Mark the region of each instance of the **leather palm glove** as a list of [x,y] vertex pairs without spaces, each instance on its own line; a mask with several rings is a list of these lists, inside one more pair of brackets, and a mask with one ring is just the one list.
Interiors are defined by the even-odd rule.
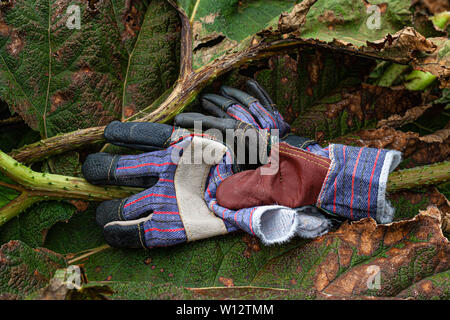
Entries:
[[[352,220],[357,220],[370,216],[380,223],[388,223],[393,221],[394,209],[386,198],[386,188],[388,176],[401,161],[401,153],[397,151],[364,147],[354,147],[335,144],[329,145],[330,159],[292,146],[286,143],[281,143],[277,146],[273,146],[269,163],[254,170],[243,171],[227,178],[219,185],[217,192],[217,201],[220,206],[233,210],[239,210],[243,208],[276,204],[293,208],[308,205],[314,205],[333,215],[337,215]],[[264,174],[265,167],[274,165],[275,161],[280,169],[274,174],[270,175]]]
[[261,238],[263,242],[268,244],[284,242],[296,235],[308,238],[319,236],[327,232],[333,225],[333,221],[327,218],[314,207],[294,209],[278,206],[269,206],[248,208],[234,212],[218,206],[215,197],[216,188],[224,178],[233,175],[232,155],[226,146],[203,135],[194,134],[182,129],[158,123],[122,123],[115,120],[106,127],[104,134],[107,141],[117,145],[152,151],[138,155],[114,155],[106,153],[97,153],[88,156],[82,167],[83,176],[92,184],[115,185],[122,185],[147,188],[142,192],[127,198],[102,202],[97,208],[96,217],[97,224],[103,228],[104,237],[108,244],[114,247],[145,248],[174,245],[180,243],[197,240],[223,234],[241,229]]
[[185,130],[158,123],[122,123],[115,120],[105,128],[104,135],[107,141],[117,145],[152,151],[138,155],[116,155],[105,153],[97,153],[88,156],[82,167],[83,176],[92,184],[119,185],[147,188],[146,190],[124,199],[119,199],[102,202],[97,208],[96,221],[103,229],[104,237],[108,244],[114,247],[141,247],[148,248],[172,245],[188,241],[192,241],[223,234],[237,230],[237,227],[216,216],[208,208],[203,198],[206,182],[210,169],[230,156],[226,147],[221,143],[200,135],[191,134]]

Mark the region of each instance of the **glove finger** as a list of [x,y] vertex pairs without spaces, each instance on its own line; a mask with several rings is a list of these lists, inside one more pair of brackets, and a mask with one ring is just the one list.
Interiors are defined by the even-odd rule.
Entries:
[[252,103],[258,101],[256,98],[238,89],[227,86],[221,86],[220,91],[221,95],[231,100],[239,102],[239,104],[243,106],[248,109],[249,109]]
[[[125,201],[120,203],[116,201],[115,206],[119,205],[122,210],[120,216],[120,220],[111,221],[104,225],[104,236],[109,245],[116,247],[144,247],[148,248],[152,247],[173,245],[179,243],[186,242],[187,238],[183,223],[179,214],[177,204],[175,197],[171,199],[160,197],[161,195],[155,193],[156,189],[148,190],[135,196],[125,199]],[[118,215],[113,214],[113,219]],[[114,211],[119,212],[119,210]]]
[[227,117],[230,117],[241,122],[247,123],[257,128],[262,128],[258,122],[247,108],[239,104],[237,101],[213,94],[208,94],[202,97],[202,105],[204,109],[213,114],[221,118],[220,112],[226,111]]
[[157,215],[164,215],[171,219],[178,219],[179,213],[173,180],[173,176],[163,176],[156,185],[139,193],[126,198],[120,209],[121,220],[131,220],[140,218],[147,215],[151,212]]
[[332,221],[322,214],[317,207],[311,206],[303,206],[295,209],[297,213],[296,217],[297,223],[297,235],[302,238],[309,239],[315,238],[323,235],[329,232],[333,226]]
[[147,248],[168,246],[186,242],[187,238],[185,228],[179,214],[173,214],[169,212],[161,212],[155,211],[150,219],[144,222],[143,236],[145,240],[144,242]]
[[174,121],[175,125],[185,128],[194,128],[196,122],[200,122],[202,129],[217,129],[224,132],[228,129],[235,129],[237,125],[237,120],[231,118],[220,118],[206,115],[199,113],[181,113],[176,116]]
[[234,104],[236,104],[236,101],[227,98],[219,95],[213,94],[204,94],[201,99],[201,104],[203,108],[211,114],[217,117],[222,118],[230,118],[231,116],[227,114],[227,110]]
[[258,123],[257,128],[274,129],[280,129],[282,136],[285,134],[285,123],[278,118],[275,114],[269,111],[264,107],[262,106],[260,101],[254,97],[244,92],[234,88],[226,86],[221,86],[221,93],[225,96],[236,100],[249,111],[252,116]]
[[168,223],[156,221],[154,213],[147,217],[136,220],[126,221],[113,221],[104,226],[103,232],[105,240],[110,246],[118,248],[144,248],[161,247],[173,245],[186,242],[187,240],[186,234],[183,225],[181,221]]
[[126,199],[115,199],[106,201],[100,203],[96,210],[96,222],[100,227],[104,227],[107,224],[114,221],[121,221],[125,220],[122,213],[123,204]]
[[275,105],[273,101],[263,87],[256,81],[252,79],[249,79],[246,83],[246,88],[248,93],[252,96],[256,98],[269,112],[273,112],[275,107]]
[[181,137],[179,142],[175,143],[167,149],[136,155],[112,155],[105,153],[97,153],[88,156],[82,168],[83,175],[88,181],[94,184],[108,184],[150,188],[165,174],[169,175],[175,172],[179,158],[185,147],[190,144],[190,138]]
[[280,130],[285,130],[287,134],[290,130],[290,128],[286,122],[283,117],[279,112],[276,105],[270,97],[264,88],[255,80],[250,79],[246,82],[246,86],[248,93],[255,97],[277,122],[280,127]]
[[164,124],[145,122],[127,122],[113,121],[105,128],[104,135],[107,141],[113,144],[145,151],[149,151],[160,150],[166,147],[170,144],[171,137],[175,127]]
[[130,158],[136,160],[130,166],[135,165],[141,155],[137,156],[122,156],[105,153],[96,153],[88,155],[88,156],[82,166],[82,171],[84,178],[92,184],[99,185],[117,185],[148,188],[156,184],[159,178],[150,172],[143,173],[136,169],[118,170],[119,167],[124,168],[131,162]]
[[[139,219],[146,217],[153,213],[156,206],[156,204],[151,205],[150,206],[148,202],[143,205],[139,206],[138,210],[135,208],[128,209],[127,204],[137,198],[129,197],[130,198],[108,200],[103,202],[97,207],[96,212],[96,221],[99,226],[103,227],[107,224],[114,221],[127,221]],[[136,197],[138,198],[144,194],[142,191],[141,193],[137,194]]]
[[104,226],[103,233],[104,237],[106,241],[111,247],[122,248],[147,248],[145,244],[145,222],[151,219],[151,214],[147,217],[136,220],[126,221],[114,221],[110,222]]
[[280,131],[280,136],[283,136],[290,131],[290,126],[285,121],[283,117],[277,109],[276,105],[270,97],[264,88],[256,81],[250,78],[246,83],[247,92],[256,98],[262,104],[263,108],[257,108],[264,112],[265,110],[271,115],[264,117],[269,119],[269,125],[271,125],[273,119],[276,123],[276,127],[270,127],[273,128],[278,128]]
[[321,150],[322,148],[314,140],[299,136],[290,134],[289,134],[282,138],[281,137],[281,141],[287,143],[292,146],[309,151],[315,153],[314,150],[316,152],[317,148],[316,146],[312,147],[312,145],[317,145]]

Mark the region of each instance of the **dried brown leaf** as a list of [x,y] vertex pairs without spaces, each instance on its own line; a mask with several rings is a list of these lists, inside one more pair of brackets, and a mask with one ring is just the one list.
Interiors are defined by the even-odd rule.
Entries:
[[315,4],[318,0],[305,0],[300,3],[294,6],[294,7],[290,12],[281,14],[279,20],[278,25],[278,29],[282,34],[291,32],[298,33],[303,25],[305,24],[306,20],[306,16],[309,11],[310,7]]
[[[441,228],[441,219],[442,213],[435,207],[430,207],[412,219],[392,223],[388,225],[378,225],[371,219],[365,219],[355,223],[346,223],[336,232],[329,236],[341,239],[339,247],[348,248],[356,247],[359,255],[371,255],[382,246],[391,248],[383,255],[377,256],[369,263],[356,266],[338,276],[335,270],[329,268],[333,263],[339,265],[339,256],[331,253],[324,262],[318,267],[315,286],[320,291],[330,297],[367,295],[368,289],[368,282],[376,270],[380,270],[381,283],[376,296],[392,296],[396,294],[395,282],[401,270],[412,263],[416,263],[418,268],[427,268],[431,274],[437,273],[447,270],[450,266],[450,248],[449,241],[443,236]],[[424,275],[414,274],[404,276],[419,281]],[[428,251],[433,251],[434,255],[426,255]],[[411,232],[415,234],[411,238]]]
[[366,120],[377,119],[383,119],[386,115],[402,113],[406,111],[413,106],[420,104],[422,100],[420,93],[414,92],[400,88],[391,88],[371,85],[362,83],[361,87],[343,93],[341,100],[335,103],[327,104],[327,119],[333,119],[343,114],[344,109],[348,114],[347,121],[347,125],[351,127],[355,118],[361,122]]
[[335,140],[337,142],[362,146],[378,148],[394,149],[403,152],[403,157],[413,159],[413,163],[406,165],[409,167],[444,161],[450,156],[450,129],[443,129],[426,136],[420,137],[418,133],[412,132],[404,132],[385,126],[377,129],[362,130],[349,136],[340,138]]
[[385,126],[391,127],[393,128],[400,127],[408,123],[414,122],[416,120],[421,116],[423,115],[423,113],[431,107],[431,104],[427,104],[429,105],[418,106],[407,110],[404,115],[401,115],[395,114],[386,119],[380,120],[377,124],[377,128],[379,128]]
[[419,51],[427,53],[433,53],[437,47],[434,43],[423,36],[412,27],[406,27],[392,35],[389,34],[382,39],[371,42],[367,41],[367,46],[377,51],[382,51],[391,57],[396,57],[399,59],[403,59],[408,63],[414,52]]

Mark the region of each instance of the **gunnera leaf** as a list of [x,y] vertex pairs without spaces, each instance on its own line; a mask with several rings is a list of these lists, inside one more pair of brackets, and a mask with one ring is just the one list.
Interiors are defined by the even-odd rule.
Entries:
[[137,0],[133,1],[115,0],[89,2],[85,1],[74,3],[68,0],[17,0],[2,2],[0,6],[0,97],[7,102],[12,111],[19,113],[30,127],[39,131],[44,138],[56,135],[57,133],[106,124],[112,120],[128,116],[148,105],[168,89],[177,78],[179,37],[177,12],[165,1],[155,1]]
[[0,245],[11,240],[19,240],[33,248],[42,246],[45,240],[48,231],[56,222],[69,220],[76,211],[75,207],[69,203],[57,201],[48,201],[44,202],[38,203],[0,227]]
[[[155,248],[148,251],[141,250],[109,248],[83,258],[82,263],[88,278],[95,285],[107,285],[117,292],[115,298],[142,299],[148,297],[155,299],[174,298],[195,298],[200,296],[206,299],[229,298],[273,299],[324,298],[328,297],[363,298],[367,296],[394,297],[421,280],[447,270],[450,262],[447,258],[450,246],[441,229],[442,213],[437,207],[431,207],[411,219],[400,221],[387,225],[378,225],[370,218],[351,223],[346,222],[337,230],[312,241],[297,239],[285,245],[263,246],[258,239],[242,233],[232,234],[166,248]],[[74,246],[68,245],[69,237],[64,240],[66,244],[56,244],[56,235],[46,245],[60,252],[73,252]],[[81,223],[72,225],[72,230],[80,228]],[[87,252],[83,243],[80,251]]]

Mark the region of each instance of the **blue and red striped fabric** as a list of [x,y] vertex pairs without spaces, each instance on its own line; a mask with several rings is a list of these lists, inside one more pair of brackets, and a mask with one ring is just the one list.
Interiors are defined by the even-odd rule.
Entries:
[[261,129],[261,127],[258,122],[248,110],[237,104],[234,104],[228,108],[226,112],[229,115],[236,120],[250,124],[255,127],[259,129]]
[[283,117],[281,115],[278,111],[274,111],[270,112],[262,106],[259,102],[255,101],[250,104],[248,109],[245,108],[238,104],[235,104],[229,107],[226,112],[229,115],[235,119],[243,122],[248,123],[255,127],[259,129],[267,129],[265,130],[278,129],[279,131],[279,135],[282,137],[290,131],[290,127],[288,123],[284,121]]
[[290,127],[288,123],[284,119],[278,111],[274,110],[270,112],[263,107],[258,101],[255,101],[250,104],[249,108],[251,112],[255,115],[263,128],[268,129],[278,129],[280,137],[284,136],[290,132]]
[[[153,186],[124,200],[121,215],[121,220],[134,220],[152,213],[152,218],[144,222],[144,233],[145,245],[149,248],[173,245],[187,241],[186,233],[179,212],[174,183],[175,172],[177,167],[178,162],[184,150],[191,143],[193,134],[181,138],[175,143],[165,150],[151,152],[138,155],[123,156],[119,159],[114,175],[123,181],[123,179],[137,177],[159,177],[158,182]],[[232,175],[231,164],[226,164],[231,154],[227,153],[224,157],[224,164],[212,168],[219,168],[228,171],[223,171],[224,176]],[[225,221],[225,226],[229,232],[239,229],[231,223]]]
[[133,220],[153,212],[152,218],[145,222],[144,229],[145,234],[144,237],[147,248],[154,247],[171,245],[187,241],[185,230],[179,214],[174,185],[174,177],[177,164],[174,155],[180,156],[184,148],[190,144],[192,137],[188,137],[164,150],[141,154],[142,155],[122,156],[118,162],[115,172],[116,177],[121,179],[130,178],[137,176],[142,177],[159,177],[158,183],[142,192],[141,192],[126,199],[123,205],[122,216],[123,220]]
[[317,201],[317,206],[333,214],[336,214],[352,220],[357,220],[368,217],[371,217],[378,220],[377,217],[384,214],[383,210],[393,210],[390,206],[385,194],[387,179],[387,174],[395,168],[400,160],[400,153],[392,150],[363,147],[355,147],[336,144],[329,145],[329,154],[332,161]]
[[314,154],[319,155],[324,157],[329,158],[329,151],[328,147],[324,148],[321,147],[318,143],[314,143],[304,148],[304,150],[308,151]]

